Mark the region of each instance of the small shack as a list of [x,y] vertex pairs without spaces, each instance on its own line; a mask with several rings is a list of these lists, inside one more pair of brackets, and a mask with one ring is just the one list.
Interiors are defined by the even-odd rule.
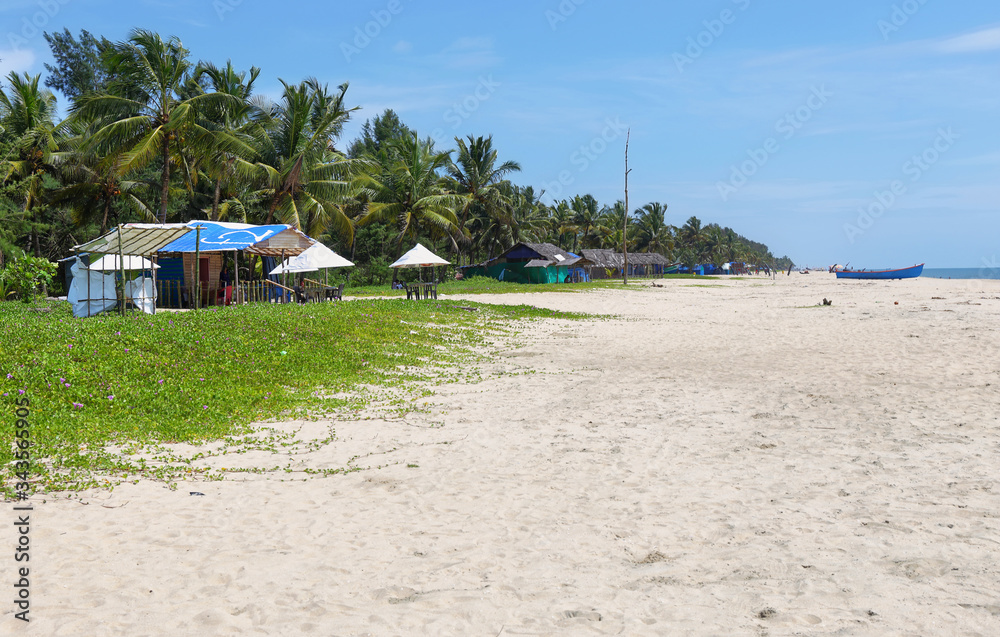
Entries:
[[575,266],[580,259],[550,243],[533,243],[521,242],[513,246],[499,256],[485,263],[462,268],[464,277],[485,276],[503,281],[510,281],[520,283],[562,283],[567,281],[571,266]]
[[[261,226],[226,222],[192,221],[185,224],[129,224],[134,227],[158,227],[171,226],[186,227],[194,230],[157,251],[158,274],[157,297],[161,307],[193,307],[192,291],[197,281],[201,294],[200,305],[212,305],[234,299],[238,302],[267,300],[281,289],[266,289],[264,281],[253,282],[239,280],[240,254],[263,257],[264,272],[269,272],[284,259],[301,254],[316,242],[296,228],[283,224]],[[227,257],[231,257],[233,265],[230,271],[235,290],[228,290],[220,279]],[[271,282],[278,283],[276,275]]]
[[628,255],[630,276],[651,276],[664,274],[671,264],[667,258],[658,253],[631,253]]
[[623,255],[608,249],[584,249],[578,265],[586,270],[591,280],[600,280],[620,277],[623,266]]

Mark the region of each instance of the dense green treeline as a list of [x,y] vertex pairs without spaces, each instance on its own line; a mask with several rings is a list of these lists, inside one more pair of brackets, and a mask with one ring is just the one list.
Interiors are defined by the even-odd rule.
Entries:
[[[776,259],[764,245],[693,216],[678,226],[669,223],[666,204],[652,202],[629,212],[628,236],[623,238],[624,204],[620,201],[604,204],[585,194],[546,204],[541,191],[514,183],[521,165],[502,157],[489,135],[455,138],[453,148],[441,148],[404,124],[391,109],[367,120],[358,139],[343,140],[344,124],[360,110],[349,102],[347,82],[334,88],[310,78],[295,82],[281,80],[282,93],[273,101],[255,91],[260,68],[241,70],[194,60],[178,39],[136,29],[125,41],[115,42],[83,32],[45,34],[54,58],[45,78],[11,73],[0,86],[0,259],[7,261],[23,253],[55,260],[67,255],[71,247],[126,221],[181,222],[193,219],[292,224],[359,263],[354,283],[382,282],[389,276],[387,265],[418,239],[462,265],[490,259],[518,241],[549,241],[567,250],[622,247],[624,238],[631,252],[656,252],[683,263],[739,261],[789,266],[788,258]],[[61,119],[53,91],[66,96]]]

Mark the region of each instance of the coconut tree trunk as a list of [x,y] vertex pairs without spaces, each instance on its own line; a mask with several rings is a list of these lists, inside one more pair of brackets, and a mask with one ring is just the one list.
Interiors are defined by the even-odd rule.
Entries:
[[212,221],[219,221],[219,202],[221,194],[221,176],[216,182],[214,194],[212,211],[211,218]]
[[269,208],[268,215],[266,220],[265,225],[270,225],[273,220],[273,216],[279,202],[280,194],[274,197],[271,204]]
[[109,216],[110,200],[106,200],[104,206],[103,216],[101,226],[100,234],[103,235],[106,233],[108,216]]
[[161,224],[166,223],[167,211],[167,205],[169,194],[169,135],[163,142],[162,152],[163,166],[162,177],[161,200],[159,220]]

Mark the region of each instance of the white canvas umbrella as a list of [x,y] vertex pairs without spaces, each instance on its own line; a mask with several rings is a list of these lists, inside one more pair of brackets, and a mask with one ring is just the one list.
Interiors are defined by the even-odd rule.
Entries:
[[449,262],[439,257],[431,252],[421,244],[417,243],[415,247],[402,256],[390,266],[394,268],[411,267],[429,267],[437,265],[448,265]]
[[89,265],[89,270],[96,271],[113,271],[124,270],[128,271],[141,270],[159,269],[160,266],[154,264],[149,260],[139,256],[131,255],[125,255],[123,262],[117,254],[108,254]]
[[393,268],[424,267],[431,267],[439,265],[448,265],[449,262],[439,257],[426,248],[421,244],[418,243],[409,251],[389,266]]
[[342,257],[321,243],[316,243],[297,256],[288,259],[270,272],[271,275],[298,272],[310,272],[326,268],[334,268],[354,266],[355,264]]

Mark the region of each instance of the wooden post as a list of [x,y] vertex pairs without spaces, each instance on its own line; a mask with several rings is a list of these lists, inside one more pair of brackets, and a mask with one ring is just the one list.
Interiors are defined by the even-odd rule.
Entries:
[[623,230],[623,254],[624,258],[623,277],[623,284],[628,285],[628,268],[629,270],[627,243],[627,230],[629,210],[628,183],[628,175],[630,171],[628,168],[628,149],[630,137],[630,130],[628,128],[625,151],[625,192]]
[[200,234],[201,226],[196,226],[196,239],[194,269],[194,308],[195,310],[199,309],[200,303]]
[[[279,267],[281,267],[281,280],[283,285],[287,288],[287,273],[284,267],[285,251],[282,247],[280,258]],[[282,295],[282,300],[284,303],[285,297],[284,292]]]
[[[91,316],[92,299],[91,298],[91,282],[90,259],[90,253],[87,253],[88,263],[86,267],[87,271],[87,317]],[[82,257],[81,262],[82,264]]]
[[238,258],[240,251],[238,250],[234,250],[234,285],[232,303],[239,305],[239,269]]
[[154,298],[153,309],[153,314],[155,317],[156,311],[156,300],[162,295],[158,295],[156,269],[158,259],[158,255],[150,252],[150,260],[152,264],[152,280],[153,284],[152,286]]
[[119,271],[121,279],[122,293],[120,306],[120,313],[123,317],[125,314],[125,284],[123,251],[122,238],[122,225],[118,224],[118,238],[119,244],[118,248],[119,264]]

